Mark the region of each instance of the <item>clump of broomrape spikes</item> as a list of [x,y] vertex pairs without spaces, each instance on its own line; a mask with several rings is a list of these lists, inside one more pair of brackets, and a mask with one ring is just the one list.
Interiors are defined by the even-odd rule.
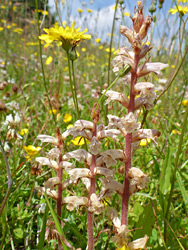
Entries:
[[[153,19],[149,15],[144,19],[143,12],[143,6],[139,0],[135,9],[135,14],[131,18],[133,22],[133,31],[124,26],[120,27],[120,33],[127,38],[131,45],[131,50],[124,47],[119,49],[118,55],[113,61],[113,69],[116,74],[120,72],[124,80],[130,87],[129,98],[123,94],[110,90],[103,92],[107,97],[106,104],[112,101],[118,101],[121,105],[127,109],[127,113],[123,117],[119,117],[112,115],[108,115],[109,124],[106,127],[102,124],[97,125],[99,120],[99,111],[94,104],[92,112],[92,117],[93,121],[79,120],[75,122],[74,127],[61,134],[58,128],[55,137],[40,135],[37,137],[43,142],[53,143],[55,147],[48,153],[48,157],[39,157],[35,160],[43,165],[47,165],[53,168],[57,173],[57,177],[51,178],[44,183],[44,187],[37,188],[41,193],[45,193],[57,201],[57,214],[61,218],[61,209],[64,204],[70,212],[81,206],[87,207],[88,211],[88,250],[94,250],[93,223],[93,216],[101,213],[104,209],[103,199],[109,197],[115,192],[122,198],[121,220],[114,208],[109,207],[108,214],[114,225],[114,234],[111,240],[116,244],[118,248],[126,247],[130,250],[145,248],[148,239],[148,235],[129,243],[128,216],[128,210],[129,196],[147,187],[150,179],[148,175],[144,173],[138,167],[132,167],[132,157],[139,144],[139,141],[143,139],[152,139],[155,143],[155,138],[160,135],[160,131],[149,129],[143,129],[137,119],[137,115],[135,111],[143,107],[147,110],[151,109],[156,98],[155,87],[151,82],[136,82],[140,77],[145,76],[151,72],[159,74],[162,69],[168,66],[167,64],[157,63],[149,63],[145,57],[152,48],[142,40],[147,38],[147,33]],[[78,149],[71,152],[62,153],[64,146],[65,140],[70,134],[74,138],[78,136],[83,137],[90,142],[88,151],[82,149]],[[101,140],[110,136],[115,142],[120,136],[125,138],[125,145],[124,149],[109,149],[102,152],[101,145]],[[62,191],[66,189],[71,185],[78,185],[80,182],[85,185],[88,196],[72,196],[62,197]],[[117,165],[117,159],[125,163],[125,170],[124,183],[120,183],[114,179],[114,175],[115,171],[112,167]],[[124,76],[123,72],[127,64],[131,66],[130,73]],[[62,182],[63,170],[67,172],[69,178]],[[96,182],[97,179],[101,182],[100,189],[96,191]],[[85,163],[76,167],[72,160]],[[64,239],[63,239],[66,245],[70,244]],[[59,246],[61,246],[60,239]]]

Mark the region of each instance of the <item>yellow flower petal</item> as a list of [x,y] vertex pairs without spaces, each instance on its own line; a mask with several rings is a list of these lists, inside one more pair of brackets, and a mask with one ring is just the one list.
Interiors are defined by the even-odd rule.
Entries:
[[71,121],[72,119],[72,115],[71,115],[67,113],[64,115],[63,121],[66,123]]
[[45,64],[48,65],[53,61],[53,60],[52,56],[49,56],[46,60]]

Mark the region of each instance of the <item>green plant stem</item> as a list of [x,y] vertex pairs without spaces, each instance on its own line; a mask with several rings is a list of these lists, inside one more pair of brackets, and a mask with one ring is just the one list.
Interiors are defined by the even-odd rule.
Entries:
[[178,148],[176,155],[174,169],[172,174],[171,183],[171,187],[166,210],[164,221],[164,239],[166,243],[167,233],[167,226],[169,211],[172,200],[172,197],[175,183],[176,175],[176,170],[177,172],[179,158],[182,150],[182,147],[183,139],[187,125],[188,115],[188,106],[187,106],[185,114],[183,123],[182,123],[180,139],[179,141]]
[[[53,120],[56,127],[56,118],[54,112],[53,114],[53,109],[49,98],[47,85],[45,75],[43,62],[42,57],[42,48],[41,41],[42,40],[38,39],[39,41],[39,47],[41,67],[43,78],[43,83],[46,93],[47,97],[51,112],[52,112]],[[37,13],[37,23],[39,37],[41,35],[39,23],[38,5],[38,0],[35,0],[36,7]]]
[[77,107],[77,103],[76,105],[77,101],[76,103],[75,92],[73,86],[72,76],[71,69],[70,56],[69,51],[66,51],[67,53],[68,66],[69,72],[69,79],[72,95],[74,104],[76,113],[76,116],[78,116]]
[[[115,18],[117,10],[119,0],[116,0],[116,2],[114,14],[112,26],[111,35],[110,41],[110,45],[109,49],[110,49],[109,53],[108,62],[108,68],[107,83],[109,87],[110,79],[110,74],[111,62],[112,48],[113,38],[115,26]],[[108,108],[106,105],[105,112],[105,123],[107,123],[107,116],[108,112]]]
[[76,114],[78,120],[80,117],[78,105],[77,92],[77,87],[75,79],[75,74],[74,65],[74,61],[72,61],[72,68],[73,82],[74,92],[75,96],[76,110]]

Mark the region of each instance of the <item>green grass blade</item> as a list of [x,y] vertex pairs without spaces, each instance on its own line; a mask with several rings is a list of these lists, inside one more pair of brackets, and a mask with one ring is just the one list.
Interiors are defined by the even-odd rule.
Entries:
[[38,248],[38,250],[42,250],[44,246],[45,237],[46,225],[48,213],[49,209],[47,205],[45,208],[45,212],[43,217],[43,221],[42,228],[40,234]]
[[185,206],[186,213],[188,213],[188,195],[185,188],[184,184],[180,175],[179,172],[176,172],[176,176],[180,190],[181,190],[182,195]]
[[[57,216],[54,211],[48,199],[46,194],[44,194],[46,202],[47,202],[49,208],[52,215],[53,219],[54,220],[57,231],[65,238],[65,236],[62,229],[59,221]],[[62,245],[64,250],[68,250],[69,249],[63,242],[61,238],[62,237],[60,237]]]

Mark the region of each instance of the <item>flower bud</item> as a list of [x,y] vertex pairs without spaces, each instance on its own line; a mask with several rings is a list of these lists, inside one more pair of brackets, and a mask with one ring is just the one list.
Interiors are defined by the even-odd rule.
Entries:
[[75,61],[77,58],[77,56],[75,48],[72,48],[70,53],[69,56],[70,54],[70,59],[71,61]]
[[149,6],[149,11],[151,14],[155,12],[156,12],[156,8],[155,4],[152,3],[150,7]]
[[138,33],[143,23],[144,19],[143,10],[143,6],[141,5],[139,6],[138,7],[137,11],[131,19],[132,19],[133,23],[133,27],[135,32]]
[[144,39],[147,34],[149,28],[151,24],[153,19],[152,18],[151,16],[147,16],[145,19],[143,24],[139,32],[141,39]]
[[120,77],[124,77],[131,69],[131,66],[128,64],[126,64],[123,69],[121,69],[118,73],[118,74]]

